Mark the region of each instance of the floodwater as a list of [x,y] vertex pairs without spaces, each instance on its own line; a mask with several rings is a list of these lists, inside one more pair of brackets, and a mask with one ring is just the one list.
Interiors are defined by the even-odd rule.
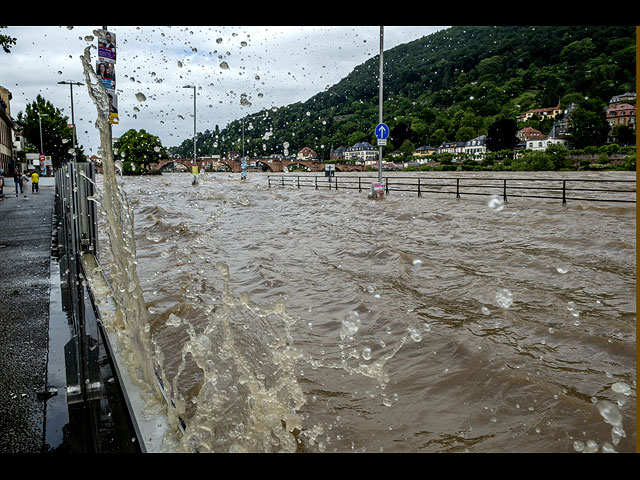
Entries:
[[[382,200],[369,200],[365,191],[267,186],[267,173],[250,173],[247,182],[230,173],[201,173],[199,185],[191,186],[192,174],[179,173],[144,177],[117,177],[134,212],[138,275],[146,304],[155,360],[186,429],[179,442],[166,440],[166,451],[230,452],[520,452],[635,451],[636,413],[636,205],[514,198],[498,209],[482,197],[391,192]],[[589,173],[589,178],[635,179],[634,172]],[[537,173],[575,177],[580,173]]]

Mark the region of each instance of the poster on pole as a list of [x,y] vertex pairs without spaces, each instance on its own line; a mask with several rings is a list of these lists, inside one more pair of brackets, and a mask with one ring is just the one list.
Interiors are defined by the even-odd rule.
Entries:
[[118,102],[117,95],[115,90],[116,86],[115,66],[116,62],[116,33],[105,30],[100,30],[98,36],[98,60],[96,64],[96,73],[100,82],[106,88],[109,101],[110,114],[109,121],[112,124],[119,124],[118,109]]

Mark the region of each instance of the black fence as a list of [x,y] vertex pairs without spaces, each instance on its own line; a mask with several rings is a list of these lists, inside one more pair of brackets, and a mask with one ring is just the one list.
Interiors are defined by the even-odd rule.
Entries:
[[[421,197],[425,194],[435,194],[454,195],[458,198],[469,195],[499,195],[505,202],[512,198],[529,198],[561,200],[563,205],[570,201],[586,201],[628,203],[636,203],[636,180],[586,179],[498,178],[432,177],[406,176],[386,176],[382,178],[385,188],[385,193],[396,192],[408,192]],[[368,192],[373,182],[377,182],[379,177],[363,176],[340,176],[328,177],[317,175],[268,175],[268,185],[270,186],[309,187],[317,189],[348,189]]]
[[[59,387],[55,413],[49,404],[48,409],[47,434],[48,438],[54,438],[57,433],[50,430],[61,430],[62,443],[50,446],[51,450],[66,453],[135,453],[143,451],[139,431],[131,410],[114,357],[114,353],[88,283],[82,259],[85,254],[98,255],[97,206],[90,199],[96,193],[94,164],[73,162],[66,165],[56,173],[56,195],[55,208],[56,226],[52,240],[52,257],[58,263],[61,311],[66,315],[66,322],[60,314],[55,323],[66,323],[55,326],[61,331],[67,330],[66,335],[61,334],[60,339],[64,342],[57,367],[64,370],[64,389]],[[49,364],[54,352],[49,352]]]

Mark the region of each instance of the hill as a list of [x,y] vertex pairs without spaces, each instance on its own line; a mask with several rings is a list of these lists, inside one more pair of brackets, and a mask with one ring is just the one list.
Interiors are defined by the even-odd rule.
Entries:
[[[585,97],[604,108],[613,95],[635,91],[635,26],[454,26],[384,52],[384,121],[392,129],[386,152],[400,148],[406,140],[416,147],[429,144],[435,146],[444,141],[467,140],[486,133],[491,123],[504,118],[514,119],[525,110],[566,104]],[[372,141],[373,129],[378,122],[378,92],[379,60],[377,56],[358,66],[344,79],[305,102],[300,102],[275,110],[265,110],[245,118],[245,150],[250,155],[283,154],[285,141],[290,155],[305,147],[310,147],[326,160],[332,147],[349,146],[360,141]],[[230,151],[241,151],[242,118],[215,132],[206,131],[197,135],[197,156],[225,155]],[[187,139],[180,146],[170,148],[173,154],[188,157],[193,153],[192,139]],[[546,129],[534,121],[529,125]]]

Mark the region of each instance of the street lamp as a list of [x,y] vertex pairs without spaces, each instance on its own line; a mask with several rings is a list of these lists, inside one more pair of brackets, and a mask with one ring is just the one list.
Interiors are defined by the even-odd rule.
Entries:
[[186,85],[182,87],[185,88],[193,88],[194,94],[194,128],[193,137],[194,151],[194,155],[193,164],[196,164],[196,86],[194,85]]
[[64,81],[58,82],[58,84],[70,85],[71,106],[72,122],[72,133],[73,151],[74,161],[76,156],[76,128],[74,118],[73,95],[73,85],[81,86],[85,84],[80,82]]
[[[40,140],[40,154],[41,158],[44,153],[43,144],[43,137],[42,132],[41,117],[44,116],[49,116],[46,114],[42,114],[38,111],[36,112],[39,118],[39,122]],[[42,165],[39,166],[42,168]]]
[[42,128],[41,121],[41,117],[44,116],[49,116],[46,114],[42,114],[38,111],[36,112],[39,118],[40,141],[40,153],[42,154],[44,153],[43,144]]

